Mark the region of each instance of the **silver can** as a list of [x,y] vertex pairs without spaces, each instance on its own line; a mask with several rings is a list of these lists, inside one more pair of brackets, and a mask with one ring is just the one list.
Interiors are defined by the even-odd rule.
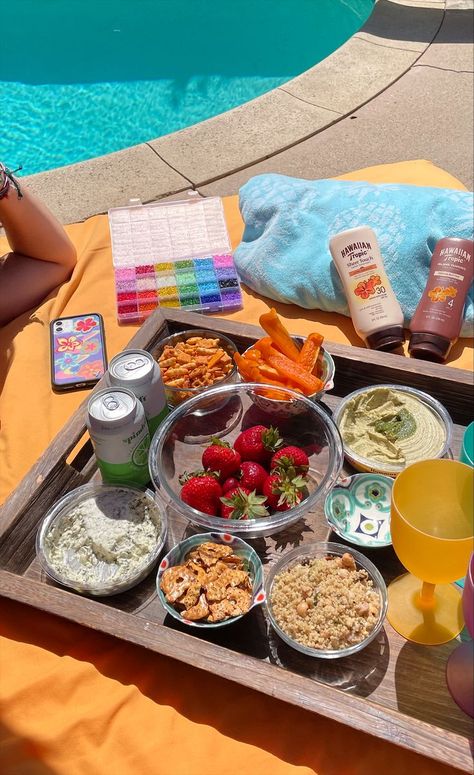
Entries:
[[105,388],[92,395],[89,401],[86,422],[93,445],[99,468],[104,482],[112,484],[127,484],[143,487],[149,482],[148,457],[150,437],[143,407],[131,391],[123,388],[113,389]]
[[116,387],[124,387],[133,392],[142,404],[144,408],[151,437],[169,411],[163,382],[159,365],[147,351],[135,349],[125,351],[115,356],[110,362],[107,375],[107,379],[110,385]]

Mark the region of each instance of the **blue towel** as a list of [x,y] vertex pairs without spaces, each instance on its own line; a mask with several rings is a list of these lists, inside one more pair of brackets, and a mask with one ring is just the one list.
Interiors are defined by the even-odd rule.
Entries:
[[[250,179],[240,190],[240,208],[245,225],[243,238],[235,253],[235,262],[242,281],[253,290],[274,300],[349,315],[345,294],[330,254],[328,245],[330,237],[343,230],[363,225],[370,225],[377,235],[385,267],[408,324],[417,306],[426,284],[432,254],[437,241],[443,237],[473,238],[473,194],[465,191],[406,185],[327,180],[308,181],[275,174],[264,174]],[[462,336],[473,336],[474,291],[471,285],[466,307]]]

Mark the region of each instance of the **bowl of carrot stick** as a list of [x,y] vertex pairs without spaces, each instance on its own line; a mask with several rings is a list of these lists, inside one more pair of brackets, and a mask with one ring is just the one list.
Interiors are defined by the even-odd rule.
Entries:
[[322,347],[323,337],[318,332],[310,333],[307,337],[291,336],[284,326],[274,308],[260,316],[259,322],[266,335],[258,340],[242,354],[234,353],[234,359],[242,382],[262,383],[262,390],[253,392],[252,397],[255,403],[266,412],[281,416],[291,416],[300,412],[300,405],[289,397],[288,400],[282,400],[282,387],[298,392],[315,401],[320,400],[333,386],[335,366],[332,356]]

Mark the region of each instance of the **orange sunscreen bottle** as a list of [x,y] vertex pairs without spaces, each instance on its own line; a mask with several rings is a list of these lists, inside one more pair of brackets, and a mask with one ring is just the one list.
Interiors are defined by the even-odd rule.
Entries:
[[473,263],[474,245],[473,241],[459,238],[443,238],[437,242],[432,257],[429,277],[423,294],[410,324],[411,333],[409,351],[413,357],[441,362],[445,360],[452,346],[457,339],[461,329],[466,298],[473,279]]
[[368,226],[362,226],[339,233],[330,239],[329,246],[333,261],[343,284],[355,330],[369,348],[380,350],[391,350],[400,346],[404,341],[403,314],[386,274],[375,232]]

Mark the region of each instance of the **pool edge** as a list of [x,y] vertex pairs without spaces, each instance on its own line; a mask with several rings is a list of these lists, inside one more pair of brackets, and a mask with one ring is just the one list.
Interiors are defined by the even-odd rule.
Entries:
[[[367,21],[346,43],[317,65],[279,87],[233,109],[171,134],[109,154],[24,178],[35,193],[39,194],[63,223],[80,221],[95,214],[106,212],[109,207],[126,204],[131,196],[146,202],[180,195],[187,190],[204,186],[247,168],[297,145],[332,126],[375,98],[407,72],[428,49],[443,22],[446,0],[378,0]],[[422,12],[427,9],[434,11],[428,23]],[[409,40],[418,34],[419,40]]]

